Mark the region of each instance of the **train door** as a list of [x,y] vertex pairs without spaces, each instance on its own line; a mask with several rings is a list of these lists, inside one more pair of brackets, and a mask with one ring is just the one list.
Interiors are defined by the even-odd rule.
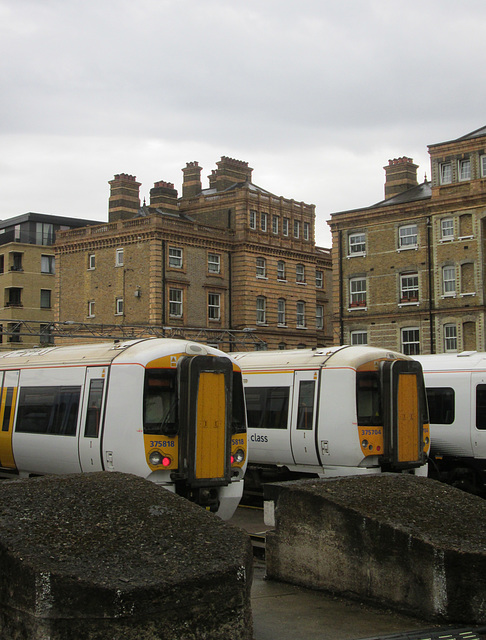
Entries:
[[316,445],[316,428],[318,381],[318,371],[295,371],[294,377],[291,429],[291,447],[295,464],[320,465]]
[[2,381],[0,401],[0,468],[15,470],[16,466],[13,453],[13,444],[12,440],[14,419],[19,377],[19,371],[7,371],[2,374]]
[[486,372],[472,373],[471,380],[471,418],[471,440],[473,455],[477,458],[486,458]]
[[86,372],[79,433],[79,455],[81,470],[85,472],[103,470],[101,450],[101,441],[108,367],[88,367]]

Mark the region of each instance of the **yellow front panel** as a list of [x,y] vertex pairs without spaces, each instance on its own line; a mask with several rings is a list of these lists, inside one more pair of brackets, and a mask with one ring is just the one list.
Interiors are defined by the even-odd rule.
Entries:
[[13,423],[15,411],[15,407],[17,392],[17,388],[13,388],[13,394],[11,402],[11,410],[8,427],[8,431],[4,431],[2,428],[4,418],[6,397],[8,389],[4,387],[1,400],[0,419],[0,465],[4,468],[15,469],[16,465],[13,456],[12,441]]
[[419,410],[417,380],[415,375],[411,374],[400,374],[398,384],[398,462],[414,461],[417,460],[422,446],[419,447]]
[[196,458],[196,470],[195,475],[197,479],[224,477],[225,449],[225,433],[226,399],[224,374],[220,373],[201,372],[199,379],[199,384],[197,410]]

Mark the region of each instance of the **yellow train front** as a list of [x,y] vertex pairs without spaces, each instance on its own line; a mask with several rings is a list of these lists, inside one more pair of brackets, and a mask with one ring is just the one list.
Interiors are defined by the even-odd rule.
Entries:
[[99,471],[119,471],[144,477],[179,494],[226,519],[230,518],[241,498],[247,459],[246,417],[240,368],[232,359],[216,349],[185,340],[148,339],[0,353],[0,373],[2,386],[0,412],[0,473],[5,476],[21,476]]

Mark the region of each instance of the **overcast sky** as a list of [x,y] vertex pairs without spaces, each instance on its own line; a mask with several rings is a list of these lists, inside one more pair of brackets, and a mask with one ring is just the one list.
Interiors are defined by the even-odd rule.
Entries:
[[481,0],[263,0],[0,0],[1,99],[0,104],[0,219],[31,211],[106,221],[110,179],[122,172],[137,176],[143,198],[158,179],[173,182],[181,195],[182,167],[195,159],[202,167],[203,186],[222,155],[246,161],[253,167],[253,182],[275,194],[316,205],[316,240],[323,247],[331,244],[327,223],[330,213],[370,205],[383,199],[384,167],[392,157],[409,156],[418,164],[419,183],[430,173],[427,145],[453,139],[486,125],[485,44],[486,2]]

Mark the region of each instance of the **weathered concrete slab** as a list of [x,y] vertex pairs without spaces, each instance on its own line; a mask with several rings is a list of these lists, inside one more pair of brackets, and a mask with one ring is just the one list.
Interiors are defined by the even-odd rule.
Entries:
[[184,499],[138,477],[115,473],[94,473],[0,483],[0,635],[1,639],[58,640],[118,639],[144,640],[248,639],[252,638],[250,591],[252,579],[252,552],[249,538],[245,533]]
[[282,484],[275,511],[276,529],[267,534],[266,560],[267,577],[355,598],[363,599],[401,610],[426,619],[470,624],[486,624],[486,501],[430,479],[406,475],[385,474],[381,476],[349,477],[330,480],[310,480]]

